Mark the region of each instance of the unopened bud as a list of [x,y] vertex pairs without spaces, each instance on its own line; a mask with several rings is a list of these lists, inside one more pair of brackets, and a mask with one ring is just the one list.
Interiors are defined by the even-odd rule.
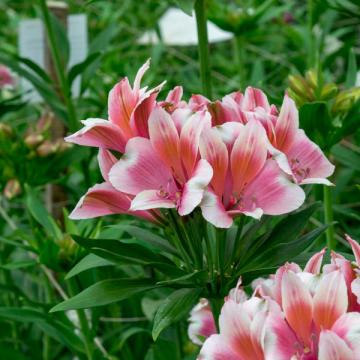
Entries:
[[338,92],[338,88],[335,83],[330,83],[324,85],[321,91],[321,95],[320,96],[321,100],[327,100],[331,99],[336,96],[336,95]]
[[26,136],[24,141],[26,145],[30,148],[34,148],[36,147],[43,142],[44,138],[43,135],[34,133],[33,133]]
[[36,150],[38,156],[42,157],[46,157],[52,154],[56,151],[57,147],[53,143],[48,140],[45,140]]
[[311,88],[316,89],[318,86],[318,76],[316,71],[312,69],[306,72],[305,78],[308,84]]
[[336,96],[332,111],[336,113],[341,113],[349,111],[350,109],[356,101],[360,100],[360,87],[356,87],[356,88],[349,89],[341,92]]
[[16,179],[12,179],[7,182],[3,192],[5,198],[9,199],[9,200],[15,197],[21,193],[21,187],[19,181]]

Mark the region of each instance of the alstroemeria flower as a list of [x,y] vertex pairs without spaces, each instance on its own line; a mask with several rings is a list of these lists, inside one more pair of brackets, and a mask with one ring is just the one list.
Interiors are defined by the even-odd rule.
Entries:
[[360,246],[357,242],[347,235],[345,237],[351,246],[355,257],[355,263],[352,263],[343,256],[333,251],[331,254],[331,263],[324,265],[323,271],[327,273],[338,270],[343,274],[347,287],[349,303],[349,311],[360,311],[360,293],[359,289],[360,281]]
[[199,302],[191,311],[189,319],[188,335],[190,339],[194,344],[198,345],[202,345],[205,339],[212,335],[216,333],[216,328],[214,319],[208,299],[202,298]]
[[343,275],[338,271],[322,275],[313,295],[299,275],[287,269],[283,274],[281,284],[282,312],[272,312],[268,317],[265,324],[264,351],[266,360],[303,360],[307,359],[332,360],[354,360],[360,357],[360,313],[347,313],[348,304],[347,289]]
[[300,207],[305,199],[305,194],[299,186],[289,181],[288,177],[280,168],[275,160],[268,158],[268,140],[264,129],[258,121],[252,121],[244,125],[235,122],[231,122],[203,131],[200,144],[201,157],[209,162],[215,172],[208,190],[205,194],[201,206],[202,212],[205,219],[218,227],[229,228],[232,223],[232,216],[243,214],[259,219],[263,214],[278,215],[290,212]]
[[119,191],[114,188],[109,181],[108,174],[111,168],[118,160],[110,151],[103,149],[99,149],[98,160],[101,172],[105,182],[93,186],[81,198],[72,212],[69,217],[72,219],[85,219],[114,214],[129,214],[146,219],[150,221],[156,222],[156,217],[151,212],[145,211],[131,211],[129,210],[132,198],[130,196]]
[[269,302],[263,299],[253,297],[248,300],[238,303],[229,297],[222,308],[219,321],[220,334],[216,334],[209,337],[205,342],[202,348],[198,360],[260,360],[265,359],[262,347],[262,342],[264,325],[269,309]]
[[[199,205],[203,197],[204,190],[209,183],[213,175],[213,170],[207,161],[199,158],[198,152],[200,135],[203,129],[210,126],[210,116],[206,111],[194,113],[189,117],[179,109],[170,115],[162,107],[156,106],[149,117],[149,139],[137,137],[128,141],[124,154],[118,163],[114,165],[109,174],[110,181],[115,188],[121,191],[135,196],[131,204],[131,210],[144,210],[158,208],[176,208],[180,215],[186,215],[193,211],[195,207]],[[186,116],[180,122],[178,118],[179,113]]]
[[13,86],[15,83],[15,81],[8,67],[4,66],[5,65],[0,65],[0,89],[6,86]]
[[293,176],[294,181],[300,184],[320,183],[327,185],[331,185],[327,177],[331,176],[334,171],[334,167],[324,155],[320,148],[308,138],[302,129],[299,129],[299,118],[297,109],[294,102],[286,94],[279,114],[275,106],[270,104],[265,94],[259,89],[248,87],[244,95],[239,92],[235,92],[226,96],[220,101],[216,101],[212,103],[207,99],[199,95],[194,95],[189,102],[189,107],[196,109],[200,109],[207,108],[212,116],[212,122],[214,126],[230,122],[238,122],[244,124],[256,120],[261,123],[266,131],[268,139],[272,145],[271,153],[274,155],[280,166],[285,172]]
[[150,62],[149,60],[139,69],[132,88],[127,77],[123,79],[113,87],[109,94],[108,103],[108,112],[109,120],[95,118],[91,118],[83,121],[84,127],[75,133],[65,138],[66,141],[81,145],[103,148],[117,151],[123,153],[128,140],[136,136],[148,137],[148,118],[155,105],[155,99],[163,84],[161,84],[152,90],[147,90],[147,87],[140,88],[140,82],[144,74],[149,67]]

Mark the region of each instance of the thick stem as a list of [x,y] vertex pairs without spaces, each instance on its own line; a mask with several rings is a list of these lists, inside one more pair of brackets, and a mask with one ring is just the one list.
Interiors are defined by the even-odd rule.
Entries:
[[323,196],[324,212],[325,224],[329,225],[328,226],[326,230],[326,237],[327,245],[330,250],[334,250],[336,246],[335,233],[334,231],[333,220],[332,195],[331,191],[331,187],[327,186],[323,186]]
[[209,49],[207,28],[206,9],[206,5],[205,0],[196,0],[195,5],[195,12],[197,25],[198,39],[198,49],[200,61],[200,74],[202,83],[203,93],[207,97],[211,100],[212,96],[211,77],[210,65],[209,58]]
[[61,63],[59,49],[56,43],[54,30],[51,22],[49,10],[46,4],[46,0],[40,0],[40,5],[43,16],[44,25],[46,29],[48,38],[49,46],[54,64],[56,74],[64,101],[67,109],[69,120],[68,126],[71,131],[75,131],[77,128],[77,120],[75,108],[71,96],[71,91],[66,77],[65,72]]

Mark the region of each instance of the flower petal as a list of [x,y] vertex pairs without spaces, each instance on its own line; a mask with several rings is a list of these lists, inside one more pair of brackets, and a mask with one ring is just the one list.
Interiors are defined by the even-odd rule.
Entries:
[[313,301],[314,301],[314,321],[319,329],[330,329],[336,320],[347,311],[348,304],[347,287],[343,276],[340,271],[335,271],[328,274],[325,274],[318,285]]
[[75,133],[65,138],[65,141],[76,144],[80,145],[103,148],[114,150],[123,153],[125,148],[126,141],[124,136],[120,128],[107,120],[91,118],[81,122],[86,126],[81,129]]
[[138,93],[133,91],[129,83],[128,78],[124,78],[118,83],[113,87],[109,93],[108,102],[108,106],[109,120],[120,128],[126,138],[126,139],[130,138],[134,135],[130,126],[130,121],[132,113],[135,107],[138,100]]
[[275,127],[275,137],[276,137],[274,146],[279,150],[283,152],[287,151],[292,143],[299,127],[299,122],[298,111],[294,102],[288,95],[285,95],[279,116],[276,122]]
[[319,353],[318,360],[355,360],[354,354],[345,341],[338,336],[334,332],[327,330],[325,330],[320,332],[319,347]]
[[203,198],[201,204],[200,204],[203,217],[209,222],[215,226],[221,228],[228,228],[232,226],[233,221],[226,211],[221,201],[218,196],[214,193],[210,191],[204,191]]
[[112,167],[118,160],[109,150],[104,149],[100,148],[99,150],[98,157],[98,161],[101,173],[105,181],[109,182],[109,178],[108,175]]
[[233,191],[239,196],[242,192],[245,185],[250,183],[262,169],[265,163],[267,156],[267,140],[264,128],[256,121],[252,121],[245,125],[234,144],[231,154],[230,160],[231,162],[231,170],[233,182]]
[[349,242],[352,248],[353,254],[354,254],[357,265],[360,266],[360,244],[349,236],[349,235],[346,234],[345,236],[347,241]]
[[305,199],[305,193],[299,186],[289,181],[287,177],[280,169],[275,161],[270,159],[271,160],[267,160],[263,168],[256,178],[245,188],[243,195],[242,212],[251,212],[258,208],[262,209],[264,214],[273,215],[281,215],[295,210],[301,206]]
[[210,128],[211,124],[210,115],[206,110],[202,112],[198,112],[194,114],[190,117],[182,128],[180,136],[180,150],[182,163],[185,169],[188,177],[192,173],[198,157],[200,137],[202,130],[207,127]]
[[224,191],[225,181],[226,176],[228,168],[228,151],[226,146],[221,139],[217,132],[213,129],[207,129],[202,132],[200,143],[200,149],[201,157],[207,160],[210,164],[213,169],[214,173],[211,183],[212,187],[217,195],[221,197]]
[[326,178],[332,175],[335,168],[325,156],[319,147],[306,136],[303,130],[298,130],[294,138],[292,143],[285,152],[292,170],[294,178],[297,182],[302,184],[319,183],[327,185],[332,185]]
[[285,271],[282,278],[281,292],[282,296],[282,306],[287,321],[297,335],[305,344],[309,345],[313,312],[312,299],[309,291],[296,274],[290,271]]
[[109,174],[110,181],[115,188],[123,192],[130,194],[135,195],[144,190],[158,190],[163,189],[172,193],[174,184],[172,176],[168,168],[163,163],[153,148],[149,140],[144,138],[137,137],[129,140],[126,146],[125,154],[122,157],[112,168]]
[[255,88],[251,87],[247,87],[243,98],[241,102],[241,106],[242,110],[247,111],[254,111],[257,107],[263,108],[266,112],[270,112],[270,105],[266,96],[260,89]]
[[175,201],[164,197],[160,195],[158,190],[144,190],[136,195],[134,199],[132,200],[130,209],[131,211],[146,210],[158,208],[175,208],[176,206]]
[[153,147],[157,152],[162,161],[171,169],[173,169],[174,173],[179,177],[182,182],[184,179],[180,159],[180,142],[178,133],[174,123],[171,117],[163,108],[156,106],[152,112],[149,119],[149,131],[151,143]]
[[356,359],[360,358],[360,313],[356,312],[350,312],[342,315],[334,324],[330,330],[335,333],[346,342],[355,353],[357,355]]
[[312,256],[307,263],[304,269],[305,272],[309,272],[314,274],[318,274],[320,273],[323,257],[326,251],[326,248],[324,248],[324,249],[317,253]]
[[266,360],[287,360],[292,359],[293,355],[295,355],[297,350],[295,347],[297,340],[294,333],[291,329],[280,313],[270,313],[265,323],[264,350]]
[[140,90],[140,86],[141,80],[147,70],[149,69],[150,65],[150,59],[148,59],[140,68],[137,73],[135,78],[133,87],[133,91],[136,92]]
[[170,91],[169,92],[166,98],[165,102],[169,103],[178,104],[181,100],[183,94],[183,90],[182,86],[176,86]]
[[351,289],[352,293],[356,296],[357,304],[360,305],[360,278],[357,278],[353,280],[351,284]]
[[220,335],[211,335],[205,342],[198,357],[198,360],[245,360],[233,351],[230,345],[227,343],[227,339]]
[[199,160],[191,177],[186,183],[182,192],[180,205],[178,211],[181,216],[187,215],[193,211],[195,207],[201,203],[205,189],[210,182],[213,175],[213,170],[209,163],[205,159]]

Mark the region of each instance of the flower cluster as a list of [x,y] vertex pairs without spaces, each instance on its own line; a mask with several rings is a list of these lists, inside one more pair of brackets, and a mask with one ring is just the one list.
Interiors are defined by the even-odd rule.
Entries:
[[[204,312],[204,308],[195,308],[191,314],[189,333],[191,339],[200,339],[199,335],[208,337],[201,350],[199,359],[208,360],[218,360],[227,359],[236,360],[251,359],[262,360],[354,360],[360,358],[360,244],[347,236],[355,257],[355,263],[332,251],[330,263],[321,267],[325,250],[315,254],[308,262],[303,271],[296,263],[289,263],[279,268],[277,272],[268,279],[260,279],[255,282],[255,290],[253,296],[246,300],[242,288],[234,289],[226,299],[219,318],[220,334],[215,334],[213,317]],[[206,320],[206,330],[213,329],[210,337],[203,332],[194,333],[194,329],[204,329],[203,324],[197,322]],[[237,291],[239,296],[233,296]]]
[[233,217],[239,214],[260,218],[263,214],[278,215],[290,212],[300,207],[306,197],[300,185],[313,183],[332,184],[326,179],[334,172],[334,167],[327,159],[318,146],[311,141],[299,127],[298,111],[293,100],[285,95],[280,111],[274,105],[270,105],[266,95],[259,89],[247,88],[244,94],[237,92],[227,95],[220,101],[213,102],[200,95],[193,95],[187,103],[182,98],[182,89],[179,85],[169,92],[164,102],[156,100],[162,84],[150,90],[140,87],[140,82],[149,65],[149,60],[139,69],[132,87],[127,78],[122,80],[110,91],[108,105],[109,119],[90,119],[83,121],[84,127],[65,139],[69,142],[99,148],[99,165],[105,181],[90,188],[71,214],[71,218],[86,218],[118,213],[129,213],[154,221],[161,220],[160,208],[175,208],[181,217],[190,214],[196,207],[200,207],[204,218],[217,227],[227,228],[231,226]]

